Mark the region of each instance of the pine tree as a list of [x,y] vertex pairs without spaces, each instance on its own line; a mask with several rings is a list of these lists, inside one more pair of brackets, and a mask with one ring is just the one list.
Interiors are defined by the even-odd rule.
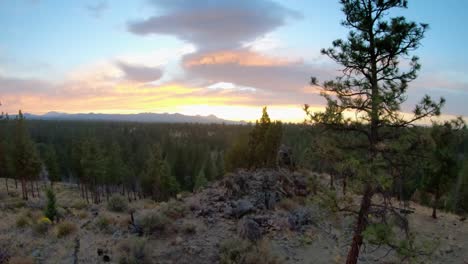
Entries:
[[[34,143],[31,139],[27,130],[25,123],[25,118],[20,110],[19,113],[15,120],[16,122],[15,138],[14,153],[15,171],[19,178],[21,182],[22,191],[22,195],[23,199],[28,200],[28,190],[27,183],[37,179],[41,169],[41,165],[36,147]],[[31,192],[34,197],[34,190],[35,189],[31,188]]]
[[[399,62],[408,57],[410,52],[418,48],[428,26],[407,21],[404,17],[396,17],[386,20],[390,10],[397,8],[407,8],[407,0],[340,0],[346,19],[341,23],[350,30],[347,40],[335,40],[332,48],[322,50],[323,54],[342,66],[343,75],[332,81],[328,81],[319,86],[316,77],[311,77],[311,84],[318,86],[327,102],[327,106],[324,112],[311,113],[307,104],[305,110],[313,124],[342,131],[356,131],[368,140],[364,149],[368,149],[366,160],[360,163],[364,166],[359,177],[364,187],[352,243],[345,263],[356,263],[363,240],[362,232],[370,225],[368,217],[371,207],[371,199],[378,192],[385,196],[385,190],[392,186],[392,176],[388,172],[391,165],[387,162],[392,156],[391,142],[400,128],[407,127],[424,118],[439,114],[444,101],[435,102],[427,95],[415,108],[413,117],[405,118],[400,112],[400,106],[406,99],[405,95],[409,83],[417,77],[417,73],[421,67],[416,56],[411,57],[406,71],[401,71]],[[346,113],[352,113],[355,118],[347,118]]]
[[200,189],[204,187],[208,184],[208,181],[205,175],[204,169],[201,169],[198,174],[196,178],[195,183],[194,189],[195,191]]
[[[106,160],[96,139],[92,138],[84,140],[81,151],[80,165],[83,175],[83,181],[91,191],[93,195],[93,200],[96,204],[100,202],[100,186],[103,182],[106,174]],[[87,195],[87,189],[86,192]]]
[[147,194],[151,195],[152,198],[157,201],[167,200],[170,197],[175,195],[179,190],[179,185],[175,177],[171,173],[170,168],[168,162],[164,159],[159,145],[154,145],[148,156],[142,178],[142,185],[143,191]]
[[432,128],[431,135],[433,142],[432,156],[430,160],[430,166],[425,179],[425,190],[433,194],[434,196],[432,217],[437,219],[437,208],[439,205],[439,198],[443,195],[450,189],[450,185],[455,182],[460,170],[459,160],[456,149],[461,140],[461,135],[460,130],[464,129],[465,125],[463,120],[461,117],[451,121],[447,121],[442,124],[434,123]]
[[54,183],[60,181],[60,172],[56,154],[55,149],[54,147],[50,146],[48,146],[46,151],[44,159],[44,163],[47,170],[49,179],[52,187]]
[[47,201],[46,207],[44,211],[44,215],[52,221],[54,221],[55,220],[57,216],[56,197],[54,191],[50,188],[49,187],[46,191],[46,195]]

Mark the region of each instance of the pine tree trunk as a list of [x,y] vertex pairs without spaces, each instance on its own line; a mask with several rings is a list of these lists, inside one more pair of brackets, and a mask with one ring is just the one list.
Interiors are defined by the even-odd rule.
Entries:
[[18,189],[18,185],[16,177],[14,178],[15,188]]
[[40,197],[39,183],[37,181],[36,184],[37,196]]
[[32,197],[35,198],[34,187],[34,183],[35,182],[31,181],[30,182],[31,189]]
[[343,182],[342,191],[343,195],[346,195],[347,183],[347,177],[346,173],[343,177]]
[[5,184],[7,193],[9,193],[8,184],[8,178],[5,177]]
[[367,216],[371,203],[371,199],[373,195],[370,185],[367,185],[365,192],[362,198],[360,209],[352,242],[352,244],[347,256],[346,264],[355,264],[357,263],[361,245],[363,240],[362,233],[367,227]]
[[330,189],[332,189],[333,191],[334,187],[334,176],[331,172],[330,177]]
[[85,191],[85,195],[87,203],[89,204],[88,191],[88,189],[86,185],[84,187]]
[[435,219],[437,219],[437,207],[439,199],[439,191],[436,191],[433,204],[432,218]]

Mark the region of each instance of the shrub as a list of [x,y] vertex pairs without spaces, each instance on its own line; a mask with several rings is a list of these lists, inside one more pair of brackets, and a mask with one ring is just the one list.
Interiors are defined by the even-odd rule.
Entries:
[[143,228],[143,232],[147,234],[151,234],[157,232],[161,232],[165,231],[170,223],[170,219],[164,214],[163,213],[156,210],[155,210],[148,212],[142,216],[140,221],[139,222]]
[[84,219],[88,217],[88,213],[87,212],[82,210],[83,211],[78,212],[77,216],[81,219]]
[[38,222],[33,225],[33,229],[34,233],[41,235],[45,234],[48,230],[51,225],[52,225],[52,221],[48,218],[46,217],[42,217]]
[[193,223],[189,222],[182,224],[182,229],[183,233],[188,234],[195,234],[197,230],[196,225]]
[[44,213],[45,216],[52,221],[54,221],[57,215],[56,199],[55,194],[51,188],[48,188],[46,192],[47,200],[47,204]]
[[61,238],[73,233],[77,230],[77,226],[74,223],[65,221],[60,223],[56,226],[56,234],[58,238]]
[[237,238],[227,240],[223,241],[220,247],[220,264],[254,264],[258,263],[271,264],[277,264],[282,262],[278,258],[271,253],[269,246],[265,241],[261,241],[256,245],[254,245],[248,241]]
[[277,202],[277,207],[286,211],[291,211],[298,208],[299,206],[297,202],[289,198],[288,198],[281,200],[278,204]]
[[174,220],[182,218],[185,216],[187,209],[186,205],[183,203],[176,200],[170,199],[167,203],[163,203],[161,206],[161,212],[168,217]]
[[122,242],[119,246],[119,251],[121,254],[119,258],[119,264],[150,264],[151,262],[145,240],[143,239],[130,239]]
[[16,227],[21,228],[23,228],[30,225],[30,219],[26,216],[28,215],[20,215],[16,220]]
[[109,200],[107,206],[108,210],[115,212],[121,212],[125,211],[128,207],[127,201],[126,200],[123,196],[119,195],[113,195]]
[[111,219],[105,216],[102,215],[98,217],[95,223],[95,225],[99,230],[104,231],[110,231]]
[[83,200],[79,199],[79,200],[74,201],[71,205],[70,207],[76,209],[80,210],[84,209],[89,205]]

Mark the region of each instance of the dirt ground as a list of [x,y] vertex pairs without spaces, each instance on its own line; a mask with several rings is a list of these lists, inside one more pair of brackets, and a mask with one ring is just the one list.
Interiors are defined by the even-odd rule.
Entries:
[[[220,244],[236,236],[237,220],[214,215],[208,217],[189,209],[184,216],[173,220],[170,229],[163,233],[141,237],[129,231],[130,216],[128,212],[117,213],[108,211],[105,201],[98,205],[88,205],[80,198],[78,187],[68,184],[56,184],[55,190],[62,220],[73,224],[77,229],[62,237],[57,234],[57,224],[52,224],[44,234],[38,234],[33,227],[34,223],[43,216],[42,212],[45,204],[44,194],[25,202],[19,197],[21,190],[15,190],[13,180],[9,183],[10,195],[5,192],[4,179],[0,179],[0,247],[10,255],[13,263],[118,263],[123,253],[122,244],[126,241],[143,240],[148,252],[148,263],[219,263]],[[352,218],[339,215],[322,217],[318,214],[316,224],[305,226],[299,232],[277,229],[270,230],[263,235],[271,253],[279,257],[278,263],[344,263],[352,231]],[[431,209],[413,203],[409,206],[415,210],[409,217],[410,229],[417,234],[417,243],[425,243],[434,249],[430,256],[422,256],[416,263],[468,263],[468,225],[466,221],[461,221],[459,216],[440,211],[438,219],[431,219]],[[401,263],[395,251],[388,253],[388,249],[366,246],[360,255],[359,263]],[[136,213],[156,209],[163,206],[150,200],[139,200],[130,204]],[[203,208],[203,204],[197,204],[206,193],[198,193],[182,200],[188,208],[194,206]],[[278,218],[289,213],[283,208],[264,213]],[[21,216],[30,222],[21,228],[18,224],[18,220]],[[191,230],[185,227],[191,225]]]

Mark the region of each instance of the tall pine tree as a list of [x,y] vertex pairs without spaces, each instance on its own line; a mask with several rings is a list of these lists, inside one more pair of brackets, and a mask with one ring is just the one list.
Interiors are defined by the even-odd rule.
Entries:
[[[388,173],[390,165],[387,160],[391,159],[391,143],[400,128],[406,127],[421,119],[439,114],[444,101],[434,102],[428,95],[415,107],[413,116],[406,118],[400,112],[400,106],[406,99],[405,94],[408,88],[408,83],[415,79],[420,68],[418,56],[409,57],[410,52],[418,48],[428,25],[408,21],[403,17],[386,18],[391,10],[399,8],[407,8],[407,0],[340,0],[345,17],[342,24],[350,30],[347,40],[335,40],[332,48],[322,50],[323,54],[342,66],[343,75],[319,85],[315,76],[311,80],[312,84],[318,86],[327,102],[326,111],[312,113],[306,104],[305,109],[312,123],[343,131],[355,131],[363,135],[367,140],[367,156],[365,161],[361,163],[365,166],[360,176],[363,188],[361,201],[351,246],[349,250],[346,263],[356,264],[363,240],[362,233],[370,224],[368,216],[372,206],[371,199],[377,192],[383,195],[394,179]],[[408,58],[408,66],[401,70],[400,61]],[[353,118],[346,118],[346,113],[352,113]]]

